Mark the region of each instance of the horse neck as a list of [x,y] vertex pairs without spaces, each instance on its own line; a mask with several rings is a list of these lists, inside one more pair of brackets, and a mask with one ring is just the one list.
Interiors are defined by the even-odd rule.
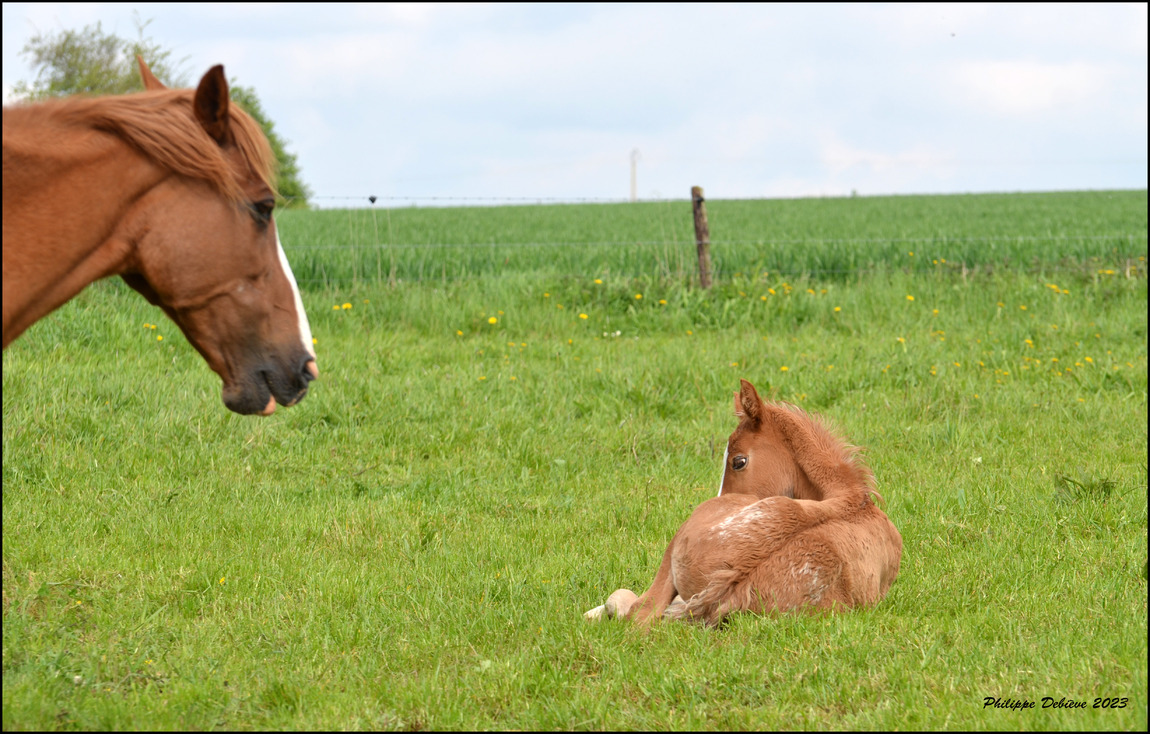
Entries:
[[794,498],[807,500],[820,501],[826,499],[823,490],[813,482],[810,479],[794,457],[791,458],[794,460],[794,470],[795,474],[794,483]]
[[785,442],[789,446],[795,467],[795,498],[819,501],[842,499],[852,502],[864,498],[868,490],[867,479],[846,453],[843,446],[822,427],[813,425],[812,418],[782,407],[770,406],[769,413]]
[[[14,248],[4,247],[3,267],[4,291],[3,333],[5,345],[40,318],[64,303],[93,281],[122,271],[131,256],[131,242],[126,240],[119,224],[130,206],[167,174],[113,135],[62,124],[43,110],[6,108],[3,154],[5,174],[5,240],[11,234],[20,240],[21,257]],[[10,281],[22,287],[8,289]]]

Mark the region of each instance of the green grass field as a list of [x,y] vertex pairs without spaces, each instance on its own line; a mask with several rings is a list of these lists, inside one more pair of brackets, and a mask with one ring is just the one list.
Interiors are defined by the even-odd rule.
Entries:
[[[708,203],[719,281],[706,293],[690,285],[694,256],[689,203],[297,212],[278,214],[281,234],[304,290],[322,375],[303,404],[265,419],[231,415],[220,402],[220,382],[170,322],[117,279],[95,284],[3,352],[3,729],[1147,729],[1147,192],[1141,191]],[[714,494],[740,376],[768,395],[822,413],[866,451],[888,514],[905,538],[901,572],[888,597],[875,607],[836,615],[734,616],[725,628],[585,622],[581,615],[618,587],[646,588],[668,541],[696,504]],[[1034,710],[986,707],[984,699],[1035,703]],[[1085,708],[1043,707],[1043,699],[1085,702]]]

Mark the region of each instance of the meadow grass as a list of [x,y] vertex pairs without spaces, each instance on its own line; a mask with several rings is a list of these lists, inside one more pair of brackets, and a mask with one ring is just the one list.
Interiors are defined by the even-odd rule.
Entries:
[[[853,274],[819,273],[813,258],[789,274],[773,262],[739,262],[707,293],[659,273],[650,256],[637,272],[613,265],[574,278],[552,248],[500,274],[495,263],[464,277],[316,285],[304,291],[322,373],[305,402],[266,419],[238,417],[222,408],[217,379],[173,325],[119,281],[100,282],[32,329],[3,353],[3,724],[5,729],[145,728],[522,729],[822,728],[1146,729],[1146,472],[1147,468],[1145,192],[1133,192],[1123,215],[1144,234],[1126,248],[1071,254],[1042,249],[1068,232],[1054,227],[1008,263],[988,257],[964,270],[888,259]],[[820,412],[865,449],[887,512],[904,537],[903,567],[888,597],[873,608],[832,615],[736,616],[719,631],[668,623],[643,632],[623,623],[588,624],[580,616],[617,588],[645,589],[671,536],[697,503],[715,494],[739,377],[752,380],[762,394]],[[889,200],[887,213],[857,235],[890,244],[904,200]],[[474,236],[483,211],[437,210],[418,214],[471,220],[443,238]],[[833,202],[798,202],[815,230],[834,214]],[[988,696],[1036,703],[1034,710],[984,708]],[[1087,702],[1087,708],[1041,708],[1043,697]],[[1095,699],[1126,698],[1125,708],[1094,707]],[[520,207],[519,214],[543,221],[546,208]],[[802,215],[774,202],[800,229]]]

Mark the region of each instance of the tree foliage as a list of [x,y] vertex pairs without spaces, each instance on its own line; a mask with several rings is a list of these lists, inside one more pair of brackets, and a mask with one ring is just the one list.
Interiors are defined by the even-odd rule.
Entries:
[[[143,87],[136,60],[137,55],[142,56],[154,75],[167,86],[177,88],[190,86],[188,75],[178,68],[184,61],[172,62],[172,52],[144,35],[150,21],[142,22],[136,17],[137,39],[129,40],[104,32],[99,22],[79,30],[64,30],[52,33],[38,33],[27,42],[21,53],[30,60],[37,77],[30,82],[16,81],[11,94],[16,100],[35,101],[80,93],[94,95],[122,94],[140,91]],[[263,129],[277,161],[277,186],[288,207],[307,207],[311,191],[302,181],[296,156],[286,151],[286,142],[276,133],[253,88],[238,86],[233,78],[230,83],[231,98],[256,119]]]
[[265,113],[253,88],[238,85],[234,79],[229,84],[231,100],[238,104],[260,124],[268,140],[277,162],[277,186],[280,196],[284,198],[284,205],[290,207],[307,207],[312,191],[302,180],[296,156],[286,151],[286,142],[274,130],[274,124]]

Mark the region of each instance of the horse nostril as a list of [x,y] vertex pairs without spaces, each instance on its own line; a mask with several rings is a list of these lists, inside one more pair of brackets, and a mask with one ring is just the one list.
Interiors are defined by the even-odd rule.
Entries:
[[303,361],[299,371],[306,384],[318,377],[318,369],[315,360],[308,355]]

